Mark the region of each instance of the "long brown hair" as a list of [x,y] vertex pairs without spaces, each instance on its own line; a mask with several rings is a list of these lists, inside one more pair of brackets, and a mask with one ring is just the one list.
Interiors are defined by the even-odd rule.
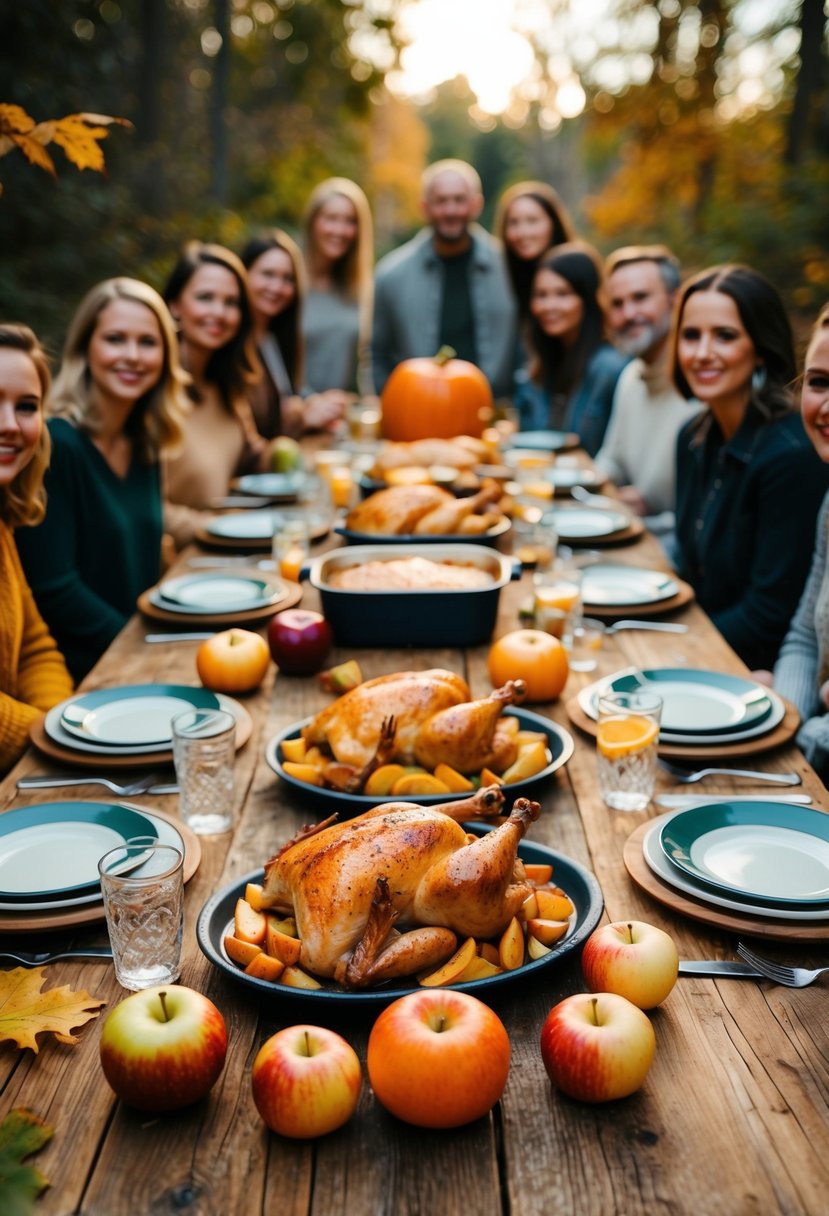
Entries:
[[51,452],[51,442],[49,432],[43,417],[43,408],[49,391],[51,378],[46,354],[34,332],[24,324],[0,323],[0,348],[16,350],[28,356],[36,371],[41,387],[41,426],[40,433],[32,458],[0,495],[0,518],[10,527],[39,524],[44,517],[46,508],[46,497],[43,485],[44,475],[48,466]]
[[241,251],[240,259],[248,272],[258,259],[271,250],[276,249],[286,253],[291,261],[295,282],[295,292],[293,300],[276,316],[269,320],[268,329],[278,344],[293,390],[297,393],[302,386],[304,359],[304,347],[301,329],[302,311],[306,289],[305,270],[301,252],[295,241],[283,230],[275,228],[250,239]]

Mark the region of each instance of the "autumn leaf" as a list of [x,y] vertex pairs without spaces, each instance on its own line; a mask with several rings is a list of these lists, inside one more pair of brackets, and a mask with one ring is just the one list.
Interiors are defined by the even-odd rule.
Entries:
[[40,1150],[52,1137],[53,1129],[47,1126],[30,1111],[20,1108],[11,1110],[0,1125],[0,1195],[2,1195],[4,1216],[26,1216],[33,1211],[34,1201],[49,1184],[40,1172],[33,1167],[23,1164],[25,1158]]
[[93,113],[83,112],[36,124],[23,108],[15,104],[0,103],[0,157],[18,147],[31,163],[56,176],[54,161],[44,146],[53,142],[61,147],[67,158],[80,170],[91,169],[97,172],[104,172],[104,155],[99,143],[108,135],[107,127],[115,124],[132,128],[129,120]]
[[45,968],[17,968],[0,973],[0,1042],[13,1039],[20,1048],[30,1047],[36,1054],[39,1049],[36,1036],[41,1033],[52,1032],[61,1043],[74,1044],[80,1040],[70,1032],[75,1027],[79,1027],[98,1015],[104,1000],[92,996],[85,991],[75,992],[68,986],[41,991],[45,978]]

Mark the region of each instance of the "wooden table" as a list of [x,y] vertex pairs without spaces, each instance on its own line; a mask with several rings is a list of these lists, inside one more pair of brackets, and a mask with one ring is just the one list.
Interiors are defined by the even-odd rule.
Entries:
[[[212,968],[197,948],[193,929],[199,909],[216,889],[264,862],[308,817],[264,762],[264,745],[279,729],[321,708],[329,700],[313,679],[279,677],[275,696],[272,676],[246,703],[255,721],[254,735],[238,759],[239,824],[231,836],[205,839],[202,866],[187,887],[183,983],[205,992],[226,1015],[230,1040],[226,1070],[208,1098],[185,1112],[152,1119],[116,1102],[98,1066],[99,1020],[86,1025],[75,1048],[46,1040],[38,1056],[0,1045],[1,1117],[13,1107],[28,1106],[56,1132],[35,1163],[52,1183],[37,1212],[133,1216],[137,1213],[245,1214],[249,1213],[448,1214],[475,1216],[624,1213],[822,1213],[829,1210],[829,1023],[825,985],[795,991],[754,981],[681,978],[665,1004],[652,1015],[658,1044],[656,1059],[642,1091],[626,1100],[596,1108],[572,1102],[550,1088],[539,1052],[539,1031],[549,1008],[583,986],[577,957],[562,961],[532,982],[516,982],[494,1003],[512,1039],[512,1066],[505,1094],[491,1116],[457,1131],[433,1134],[398,1123],[376,1104],[366,1082],[355,1117],[342,1130],[313,1144],[285,1141],[265,1131],[251,1102],[250,1068],[257,1049],[272,1032],[296,1019],[277,997],[259,1001]],[[641,917],[671,932],[683,958],[734,957],[735,939],[674,915],[634,887],[622,863],[623,842],[647,816],[608,811],[597,793],[593,742],[576,732],[576,755],[544,790],[542,816],[529,836],[588,865],[600,881],[609,919]],[[699,609],[691,605],[678,615],[691,627],[687,636],[623,632],[606,641],[599,674],[625,666],[690,664],[736,672],[744,670]],[[195,643],[144,645],[149,625],[135,618],[86,681],[88,687],[157,680],[195,682]],[[476,695],[489,691],[484,647],[467,651],[368,651],[356,654],[367,678],[400,669],[445,666],[466,675]],[[109,965],[63,962],[48,968],[48,983],[83,987],[115,1004],[123,995]],[[16,793],[15,778],[24,773],[53,771],[54,766],[31,750],[0,787],[0,809],[64,797],[59,791]],[[818,805],[826,792],[794,746],[757,759],[767,768],[798,769]],[[371,1017],[338,1014],[328,1021],[352,1042],[364,1062]],[[497,632],[517,627],[517,605],[529,589],[527,576],[503,592]],[[636,545],[613,550],[611,560],[663,566],[656,542],[647,536]],[[807,963],[824,961],[820,949],[792,946],[767,952]],[[176,797],[130,799],[176,813]],[[562,703],[540,708],[568,727]],[[105,941],[99,930],[76,934],[79,942]],[[567,695],[594,677],[572,675]],[[88,786],[65,796],[101,797]]]

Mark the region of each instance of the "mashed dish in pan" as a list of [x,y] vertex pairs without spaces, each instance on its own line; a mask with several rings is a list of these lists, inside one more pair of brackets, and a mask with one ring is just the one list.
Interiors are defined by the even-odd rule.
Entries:
[[366,591],[377,590],[461,590],[493,586],[493,576],[479,567],[447,561],[436,561],[421,557],[411,557],[386,560],[374,560],[330,571],[325,578],[329,586],[337,589]]

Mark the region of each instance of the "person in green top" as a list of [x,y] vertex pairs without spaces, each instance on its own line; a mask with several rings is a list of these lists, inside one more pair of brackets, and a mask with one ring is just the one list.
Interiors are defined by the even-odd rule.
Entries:
[[84,677],[133,614],[138,595],[158,580],[161,572],[162,500],[159,457],[162,451],[180,442],[187,376],[180,366],[173,322],[161,297],[147,284],[123,277],[99,283],[83,299],[69,328],[62,360],[49,403],[52,461],[46,477],[47,509],[43,523],[17,535],[19,555],[37,604],[76,682]]

